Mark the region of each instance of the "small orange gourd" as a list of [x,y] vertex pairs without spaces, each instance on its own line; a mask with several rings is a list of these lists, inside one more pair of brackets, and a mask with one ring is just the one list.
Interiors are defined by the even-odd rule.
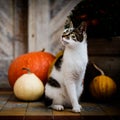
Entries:
[[63,50],[59,51],[56,55],[56,56],[49,69],[48,74],[48,78],[52,70],[54,65],[58,59],[62,56],[63,56],[64,51]]
[[94,64],[93,64],[96,69],[101,72],[101,75],[97,76],[91,81],[90,86],[90,92],[93,97],[98,99],[103,100],[110,98],[116,91],[117,87],[116,84],[113,79],[105,75],[103,71],[97,66]]

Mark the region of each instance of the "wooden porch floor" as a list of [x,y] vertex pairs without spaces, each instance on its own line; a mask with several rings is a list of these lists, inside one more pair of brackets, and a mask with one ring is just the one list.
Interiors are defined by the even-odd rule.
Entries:
[[46,108],[42,102],[41,101],[29,102],[25,102],[17,100],[12,91],[0,91],[0,120],[37,120],[74,120],[120,120],[120,103],[102,104],[99,103],[99,104],[87,102],[82,102],[83,109],[82,109],[81,113],[74,113],[69,109],[65,109],[65,110],[60,112],[56,111]]

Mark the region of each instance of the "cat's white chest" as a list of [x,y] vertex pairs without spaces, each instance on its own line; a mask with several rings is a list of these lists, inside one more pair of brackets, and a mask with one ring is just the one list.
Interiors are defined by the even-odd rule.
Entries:
[[87,51],[84,47],[81,51],[81,49],[75,51],[71,51],[69,50],[66,52],[65,53],[63,60],[64,67],[68,67],[70,70],[73,66],[73,68],[76,67],[81,68],[79,67],[85,66],[85,68],[88,61],[88,58]]
[[88,61],[87,48],[86,46],[79,46],[81,47],[77,47],[79,48],[75,50],[70,49],[66,49],[65,54],[64,52],[63,63],[62,69],[64,77],[67,76],[67,77],[69,76],[71,78],[80,80],[78,79],[81,79],[82,81],[85,73],[86,67]]

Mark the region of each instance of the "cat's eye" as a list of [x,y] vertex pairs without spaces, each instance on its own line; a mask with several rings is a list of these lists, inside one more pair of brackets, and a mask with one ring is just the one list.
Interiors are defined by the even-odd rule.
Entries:
[[69,29],[66,29],[64,33],[65,34],[69,34],[70,30],[69,32]]
[[70,31],[67,29],[66,32],[67,33]]
[[71,38],[73,39],[77,39],[76,38],[75,34],[71,34]]

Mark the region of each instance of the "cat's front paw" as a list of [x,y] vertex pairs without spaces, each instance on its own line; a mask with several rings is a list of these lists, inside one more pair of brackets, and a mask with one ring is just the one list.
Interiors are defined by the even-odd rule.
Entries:
[[80,105],[76,105],[78,106],[74,106],[72,110],[72,111],[77,113],[80,112],[81,112],[82,106]]
[[64,107],[61,105],[52,105],[51,107],[56,110],[60,111],[64,110]]

